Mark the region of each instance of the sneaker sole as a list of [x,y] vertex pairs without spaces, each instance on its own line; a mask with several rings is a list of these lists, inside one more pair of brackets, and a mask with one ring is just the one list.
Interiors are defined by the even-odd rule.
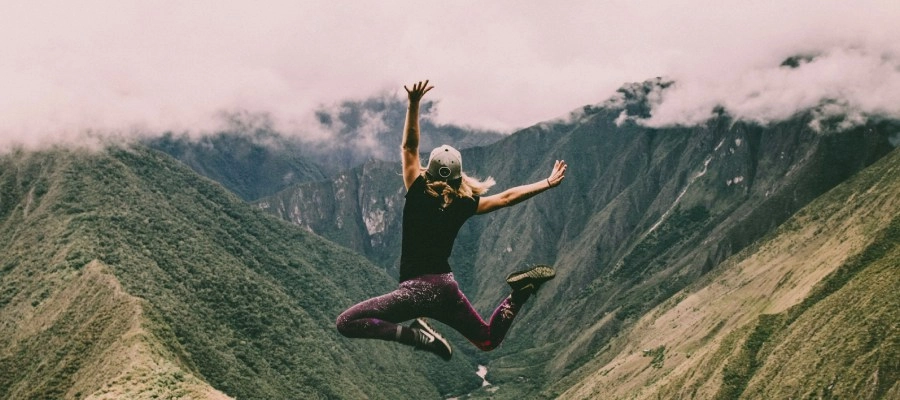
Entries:
[[510,284],[514,284],[527,279],[530,279],[541,282],[555,278],[555,270],[549,266],[543,265],[539,265],[530,269],[514,272],[507,276],[506,282]]

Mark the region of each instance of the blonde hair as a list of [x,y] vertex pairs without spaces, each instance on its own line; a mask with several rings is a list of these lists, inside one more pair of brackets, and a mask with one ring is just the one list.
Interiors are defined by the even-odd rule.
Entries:
[[421,168],[421,174],[426,180],[426,192],[433,197],[443,197],[444,204],[448,205],[452,203],[453,199],[462,197],[471,198],[476,195],[480,195],[486,193],[490,188],[496,184],[495,180],[491,177],[481,180],[469,176],[463,172],[461,174],[460,183],[457,189],[446,181],[429,181],[426,172],[428,168]]

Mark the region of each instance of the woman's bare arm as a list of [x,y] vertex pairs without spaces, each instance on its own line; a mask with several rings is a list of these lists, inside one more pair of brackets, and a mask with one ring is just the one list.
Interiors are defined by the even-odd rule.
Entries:
[[408,94],[409,101],[401,146],[401,156],[403,168],[403,175],[405,187],[408,189],[419,175],[421,166],[419,158],[419,140],[420,136],[419,127],[419,103],[424,94],[431,90],[434,86],[428,86],[428,80],[423,82],[421,81],[413,85],[411,89],[404,87]]
[[476,214],[484,214],[517,204],[551,188],[558,186],[564,180],[567,167],[566,161],[557,160],[554,165],[551,175],[546,179],[541,181],[525,185],[514,187],[495,195],[482,197],[479,202]]

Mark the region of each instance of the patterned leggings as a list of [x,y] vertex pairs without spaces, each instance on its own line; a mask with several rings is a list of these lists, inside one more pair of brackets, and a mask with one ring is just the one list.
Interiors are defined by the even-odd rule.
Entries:
[[482,351],[491,351],[501,343],[518,311],[527,297],[513,300],[510,296],[506,297],[494,311],[489,324],[484,321],[461,291],[451,272],[443,274],[424,275],[400,283],[398,289],[387,294],[366,300],[355,305],[343,312],[336,320],[337,330],[346,337],[357,338],[372,338],[393,341],[398,341],[398,324],[419,317],[433,318],[457,330]]

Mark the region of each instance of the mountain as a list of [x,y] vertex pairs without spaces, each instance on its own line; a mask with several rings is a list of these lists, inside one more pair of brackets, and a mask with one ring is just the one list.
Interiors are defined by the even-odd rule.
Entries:
[[396,282],[365,259],[312,234],[256,211],[218,184],[200,176],[165,154],[139,147],[90,152],[58,149],[40,152],[15,151],[0,157],[0,384],[0,399],[212,398],[268,399],[275,398],[436,398],[465,393],[480,386],[475,364],[460,354],[449,364],[393,343],[344,339],[335,331],[334,320],[341,311],[356,302],[395,288]]
[[322,167],[300,154],[301,145],[267,129],[248,129],[243,131],[223,132],[214,135],[193,139],[185,135],[178,136],[171,133],[147,140],[147,145],[170,155],[200,174],[218,182],[246,201],[253,200],[272,195],[292,184],[326,179],[326,173]]
[[[324,132],[324,137],[310,142],[308,153],[310,158],[321,164],[334,168],[332,172],[338,172],[353,168],[372,158],[380,160],[399,161],[399,139],[402,135],[407,106],[407,98],[387,94],[362,100],[347,100],[329,107],[320,107],[314,114],[319,125],[317,130]],[[486,145],[502,139],[505,135],[494,131],[437,123],[435,119],[439,113],[439,102],[424,99],[420,105],[420,128],[429,132],[428,136],[422,138],[421,146],[429,149],[447,143],[452,143],[460,149]]]
[[[647,313],[693,287],[772,232],[808,204],[894,150],[889,139],[900,130],[898,121],[871,118],[868,123],[847,129],[840,117],[822,121],[815,109],[767,126],[732,119],[723,109],[705,125],[692,127],[650,128],[635,122],[649,113],[648,93],[665,89],[669,83],[657,80],[624,86],[616,97],[602,104],[582,108],[568,121],[554,121],[530,127],[492,144],[462,151],[468,172],[480,177],[492,176],[499,182],[497,190],[546,178],[556,158],[569,162],[569,175],[562,186],[510,209],[471,219],[461,231],[451,260],[455,274],[477,309],[486,311],[506,293],[505,274],[531,263],[552,263],[559,273],[526,309],[503,346],[491,353],[478,355],[487,365],[494,391],[482,393],[490,398],[553,397],[569,392],[560,382],[579,383],[572,378],[591,366],[606,365],[614,355],[609,346],[637,325]],[[372,162],[327,181],[299,185],[255,203],[259,207],[368,256],[393,276],[399,255],[399,218],[403,192],[397,163]]]
[[810,203],[773,232],[732,257],[705,276],[641,317],[634,325],[612,341],[571,377],[554,385],[563,398],[640,398],[844,398],[869,399],[900,397],[900,326],[900,297],[895,293],[900,284],[900,149],[896,151]]
[[396,277],[399,257],[400,239],[400,219],[405,191],[399,173],[401,169],[399,162],[371,160],[358,167],[341,173],[330,180],[295,185],[272,196],[254,202],[255,206],[351,249],[364,255]]
[[[399,139],[405,122],[406,100],[395,96],[384,95],[362,100],[347,100],[330,107],[320,107],[315,113],[315,123],[305,135],[287,135],[278,132],[267,117],[240,114],[229,116],[229,129],[212,135],[195,138],[171,133],[145,140],[147,145],[175,157],[197,172],[218,182],[247,201],[257,200],[274,194],[294,184],[323,180],[374,159],[380,160],[399,161]],[[423,141],[423,146],[435,147],[444,143],[452,143],[460,149],[490,144],[504,136],[494,131],[470,129],[448,124],[434,123],[437,112],[437,102],[427,101],[421,104],[421,127],[431,132]]]

